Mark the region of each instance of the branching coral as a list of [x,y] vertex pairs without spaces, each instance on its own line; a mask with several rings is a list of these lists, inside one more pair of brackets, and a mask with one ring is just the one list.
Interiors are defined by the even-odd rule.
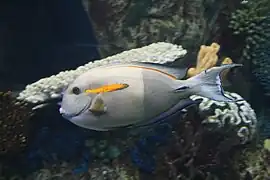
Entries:
[[16,98],[12,97],[12,93],[10,92],[5,93],[1,92],[0,93],[0,154],[10,153],[13,152],[18,152],[20,149],[25,147],[27,140],[28,136],[29,120],[32,115],[32,105],[23,101],[16,100]]
[[252,66],[252,72],[257,79],[259,83],[263,86],[265,90],[265,94],[269,95],[270,89],[269,83],[270,77],[269,69],[270,67],[269,59],[270,57],[269,51],[270,45],[269,41],[270,35],[270,4],[269,0],[260,0],[258,1],[254,0],[250,0],[240,9],[233,13],[231,17],[229,26],[232,30],[235,35],[244,38],[244,45],[242,53],[242,58],[239,62],[251,62]]

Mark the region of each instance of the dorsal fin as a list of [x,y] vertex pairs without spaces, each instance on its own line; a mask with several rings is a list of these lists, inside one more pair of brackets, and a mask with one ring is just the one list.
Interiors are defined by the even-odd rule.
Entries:
[[124,65],[133,66],[139,66],[147,68],[155,69],[159,71],[163,72],[167,74],[169,74],[177,79],[182,79],[186,76],[188,68],[182,68],[172,67],[168,65],[154,63],[142,62],[132,62]]

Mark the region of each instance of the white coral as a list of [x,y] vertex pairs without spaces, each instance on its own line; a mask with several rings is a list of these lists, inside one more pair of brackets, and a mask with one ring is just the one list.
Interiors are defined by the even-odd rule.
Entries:
[[245,143],[253,138],[256,132],[257,124],[257,120],[256,115],[254,111],[248,102],[244,100],[242,100],[243,98],[238,94],[229,92],[225,92],[226,96],[240,101],[232,102],[219,102],[203,97],[195,95],[189,97],[193,100],[202,100],[200,104],[199,105],[199,110],[202,111],[207,111],[214,107],[215,107],[214,111],[212,115],[207,117],[203,122],[204,123],[209,123],[213,124],[214,123],[219,127],[223,127],[228,123],[232,126],[239,128],[237,130],[237,134],[241,139],[241,143]]
[[75,78],[92,68],[93,68],[111,63],[118,62],[123,62],[125,63],[137,61],[138,62],[150,62],[162,64],[175,61],[177,58],[181,58],[187,53],[185,49],[182,48],[182,46],[172,44],[163,42],[154,43],[144,47],[130,50],[108,57],[98,61],[90,62],[84,65],[79,67],[75,70],[69,70],[61,72],[56,75],[53,75],[49,77],[41,79],[38,81],[26,86],[25,90],[19,94],[18,99],[23,100],[34,103],[41,103],[49,99],[54,98],[60,96],[62,91],[66,88],[68,84],[75,80]]

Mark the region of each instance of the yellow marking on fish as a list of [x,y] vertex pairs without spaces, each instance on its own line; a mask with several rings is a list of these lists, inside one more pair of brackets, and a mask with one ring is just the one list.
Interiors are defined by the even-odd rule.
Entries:
[[111,92],[127,88],[130,85],[126,84],[112,84],[108,85],[105,85],[98,88],[92,89],[88,89],[84,91],[87,93],[94,93],[99,94],[97,93]]
[[129,66],[127,67],[136,68],[140,68],[154,71],[164,74],[175,80],[177,80],[177,77],[174,76],[170,74],[157,69],[147,67],[139,66]]

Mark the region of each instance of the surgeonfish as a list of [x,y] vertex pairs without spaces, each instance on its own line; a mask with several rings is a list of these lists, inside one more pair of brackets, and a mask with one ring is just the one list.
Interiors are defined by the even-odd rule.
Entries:
[[191,105],[190,101],[186,101],[183,105],[183,100],[188,99],[192,95],[197,95],[209,98],[216,101],[232,102],[235,101],[224,95],[220,77],[220,73],[225,70],[228,70],[232,68],[242,66],[241,64],[228,64],[217,67],[213,67],[185,80],[180,79],[181,75],[179,69],[163,65],[148,63],[131,63],[127,64],[115,64],[94,68],[77,77],[67,88],[64,92],[59,112],[64,118],[81,127],[99,131],[105,131],[117,128],[161,121],[178,111]]

